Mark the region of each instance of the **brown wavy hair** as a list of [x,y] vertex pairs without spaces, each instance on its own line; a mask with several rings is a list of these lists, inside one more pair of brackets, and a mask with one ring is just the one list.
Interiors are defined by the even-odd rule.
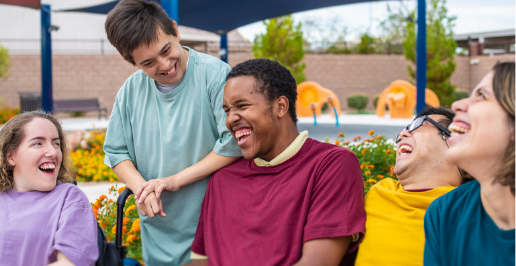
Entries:
[[509,116],[509,120],[508,122],[512,130],[512,135],[508,146],[505,152],[505,154],[502,168],[494,181],[506,186],[510,186],[513,196],[515,193],[515,138],[514,134],[515,120],[515,62],[504,62],[502,63],[498,62],[494,67],[493,88],[496,99]]
[[57,119],[52,116],[41,111],[34,111],[32,112],[22,113],[12,118],[8,121],[0,132],[0,148],[1,152],[0,161],[0,193],[12,188],[14,187],[13,167],[8,163],[7,158],[8,154],[16,151],[24,138],[25,134],[24,130],[25,126],[35,118],[41,118],[46,119],[53,123],[57,130],[60,142],[60,149],[62,153],[62,162],[58,174],[57,180],[66,183],[72,183],[76,174],[70,170],[71,163],[68,154],[69,153],[65,136],[61,126]]

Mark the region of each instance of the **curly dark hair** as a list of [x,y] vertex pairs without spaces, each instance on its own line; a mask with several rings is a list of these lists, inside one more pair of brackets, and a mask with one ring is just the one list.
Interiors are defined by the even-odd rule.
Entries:
[[61,149],[63,159],[59,170],[57,180],[66,183],[72,183],[75,176],[74,172],[70,170],[71,163],[68,154],[67,143],[64,132],[57,119],[52,116],[41,111],[34,111],[20,114],[10,119],[4,126],[0,132],[0,193],[9,189],[13,188],[14,184],[13,167],[8,162],[7,158],[8,154],[17,150],[25,135],[24,133],[25,125],[32,121],[33,119],[38,118],[46,119],[53,123],[57,130],[60,142],[60,151]]
[[297,94],[297,85],[295,80],[290,71],[279,63],[268,59],[251,59],[236,65],[227,75],[226,80],[241,76],[249,76],[254,77],[257,90],[264,95],[265,99],[270,103],[277,99],[281,96],[285,96],[289,102],[289,113],[293,121],[297,124],[296,104]]
[[143,0],[121,0],[108,14],[105,23],[105,28],[108,39],[113,46],[117,49],[124,59],[134,65],[136,64],[132,55],[133,51],[143,44],[149,45],[158,39],[158,29],[160,29],[166,34],[176,36],[178,35],[177,31],[173,24],[174,20],[170,19],[166,12],[156,2],[147,2]]

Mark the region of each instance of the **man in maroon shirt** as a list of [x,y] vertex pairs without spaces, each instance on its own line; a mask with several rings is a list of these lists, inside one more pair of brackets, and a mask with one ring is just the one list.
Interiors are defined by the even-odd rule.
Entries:
[[364,233],[365,217],[363,198],[363,182],[358,160],[352,152],[344,148],[310,139],[306,131],[299,133],[296,126],[297,118],[295,108],[297,89],[296,83],[289,70],[276,62],[265,59],[254,59],[236,65],[227,76],[222,108],[226,111],[226,126],[238,142],[244,157],[217,172],[211,177],[202,207],[199,223],[192,247],[192,262],[188,265],[255,265],[259,266],[274,265],[338,265],[349,256],[344,255],[354,253]]

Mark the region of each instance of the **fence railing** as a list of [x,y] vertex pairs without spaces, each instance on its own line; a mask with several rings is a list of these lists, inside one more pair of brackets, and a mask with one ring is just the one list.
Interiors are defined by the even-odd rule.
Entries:
[[[52,39],[52,54],[118,54],[118,51],[111,45],[107,39]],[[304,48],[306,53],[322,53],[345,54],[356,54],[360,53],[358,44],[349,42],[339,42],[335,43],[327,42],[306,42]],[[40,39],[0,39],[0,45],[8,48],[10,54],[40,54],[41,48],[41,43]],[[400,44],[395,45],[389,44],[375,44],[373,47],[374,53],[385,54],[403,54],[403,46]],[[252,52],[252,44],[246,41],[228,41],[228,49],[230,53]],[[220,46],[219,42],[198,42],[190,47],[196,50],[207,53],[217,53]]]

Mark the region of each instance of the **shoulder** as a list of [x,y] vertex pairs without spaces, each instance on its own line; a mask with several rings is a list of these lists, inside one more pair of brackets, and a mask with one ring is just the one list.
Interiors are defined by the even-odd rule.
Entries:
[[344,162],[349,160],[358,162],[356,155],[351,151],[347,149],[333,144],[321,142],[310,138],[308,138],[304,145],[310,145],[309,153],[316,158],[324,161],[327,160],[334,161],[338,160]]
[[460,215],[467,207],[474,204],[480,200],[479,194],[480,192],[480,186],[476,179],[467,183],[463,184],[456,188],[433,201],[428,210],[429,213],[437,212],[442,213],[447,213],[456,215]]
[[90,207],[90,204],[85,193],[75,185],[74,184],[66,183],[58,183],[58,184],[51,193],[52,193],[54,197],[61,197],[65,200],[65,205],[68,204],[79,204],[84,207]]
[[218,58],[215,57],[207,54],[201,53],[198,52],[192,49],[189,49],[190,53],[190,56],[194,58],[194,63],[208,72],[221,73],[225,76],[230,70],[230,66]]
[[141,86],[147,86],[144,84],[148,84],[151,79],[140,69],[135,72],[129,77],[126,80],[122,86],[118,94],[125,94],[137,92],[141,91]]

